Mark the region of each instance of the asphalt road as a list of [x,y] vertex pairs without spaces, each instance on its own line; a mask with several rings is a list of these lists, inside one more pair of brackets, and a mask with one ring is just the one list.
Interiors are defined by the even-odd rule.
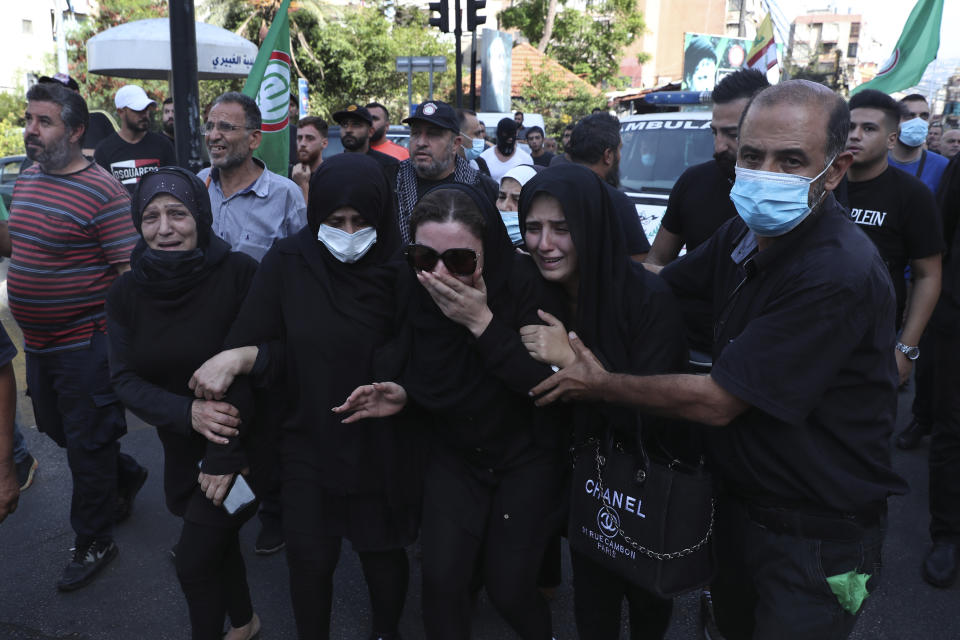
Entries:
[[[179,534],[179,521],[167,512],[162,499],[160,445],[152,428],[132,418],[122,447],[150,469],[151,474],[136,503],[132,517],[115,532],[121,554],[90,586],[69,594],[58,593],[54,586],[69,558],[73,535],[68,523],[70,479],[64,453],[34,427],[29,401],[24,397],[23,355],[16,360],[21,415],[29,448],[41,463],[34,485],[22,495],[18,511],[0,525],[0,640],[178,640],[190,637],[187,611],[168,551]],[[956,615],[960,585],[944,591],[932,588],[921,580],[919,566],[928,544],[926,453],[928,442],[912,453],[894,449],[894,466],[910,481],[911,494],[891,499],[889,531],[884,550],[884,573],[880,588],[869,599],[853,636],[857,640],[960,639],[960,616]],[[254,518],[241,532],[254,605],[263,622],[262,640],[283,640],[295,637],[287,583],[286,559],[282,553],[263,558],[252,553],[258,523]],[[360,640],[369,636],[368,598],[356,555],[346,545],[337,571],[332,638]],[[565,550],[565,582],[551,605],[556,636],[562,640],[575,638],[568,560]],[[411,549],[411,588],[400,630],[407,640],[423,638],[420,618],[419,565]],[[474,638],[496,640],[516,637],[482,595],[475,615]],[[693,594],[678,598],[668,639],[696,639],[697,602]],[[4,304],[0,319],[17,344],[22,339]],[[911,393],[901,394],[900,425],[906,424]],[[5,304],[5,264],[0,264],[0,296]]]

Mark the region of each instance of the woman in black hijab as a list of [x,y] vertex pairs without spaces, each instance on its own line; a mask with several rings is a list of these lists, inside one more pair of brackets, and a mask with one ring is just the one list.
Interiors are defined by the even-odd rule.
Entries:
[[[526,245],[543,278],[565,292],[567,326],[556,317],[542,313],[543,323],[521,328],[522,340],[535,359],[559,367],[572,363],[573,353],[567,338],[567,329],[572,329],[611,371],[641,375],[684,371],[687,356],[682,319],[668,286],[629,258],[617,218],[601,181],[592,171],[578,165],[560,165],[539,173],[524,186],[519,201],[519,221]],[[578,553],[572,552],[577,628],[582,640],[606,640],[619,638],[621,603],[626,596],[630,608],[631,638],[662,638],[668,628],[672,603],[632,585]],[[633,410],[609,405],[578,403],[573,410],[575,444],[613,429],[619,441],[634,439],[638,415]],[[644,441],[658,427],[656,419],[644,416]]]
[[131,270],[114,282],[106,301],[111,375],[114,387],[123,404],[147,423],[156,426],[164,451],[164,489],[168,510],[185,520],[176,551],[177,574],[188,603],[193,640],[221,639],[225,614],[233,625],[226,637],[235,640],[253,638],[261,625],[252,608],[238,537],[239,527],[255,512],[254,503],[232,515],[220,506],[237,475],[253,468],[249,478],[254,487],[257,473],[252,416],[251,388],[246,378],[238,378],[221,400],[196,400],[188,385],[192,373],[203,361],[220,350],[256,270],[256,262],[244,254],[231,252],[229,245],[211,233],[212,218],[207,188],[193,173],[172,166],[142,177],[131,204],[134,225],[142,236],[130,257]]
[[535,411],[527,392],[532,381],[545,379],[553,371],[530,358],[520,341],[517,329],[537,319],[536,310],[544,304],[543,288],[529,260],[516,254],[497,210],[483,195],[466,185],[452,184],[435,188],[421,199],[409,218],[414,243],[405,249],[410,266],[400,283],[406,362],[395,382],[379,383],[359,388],[336,412],[356,411],[345,422],[398,411],[408,402],[426,412],[430,443],[425,467],[422,529],[423,611],[427,639],[462,640],[469,638],[472,609],[471,584],[477,571],[494,606],[524,640],[546,640],[552,637],[549,608],[537,589],[537,575],[547,542],[559,518],[562,489],[561,423],[549,421],[543,412]]
[[[374,638],[395,638],[407,591],[409,568],[404,547],[415,540],[420,496],[413,432],[392,417],[347,427],[329,410],[357,386],[373,378],[373,355],[394,334],[396,266],[388,263],[399,247],[391,190],[377,162],[361,154],[342,154],[325,161],[310,181],[307,226],[296,235],[278,242],[265,256],[226,345],[233,348],[217,360],[237,359],[228,372],[252,371],[255,378],[273,379],[283,371],[287,393],[280,437],[283,521],[293,606],[300,639],[329,638],[334,574],[344,537],[358,553],[370,593]],[[218,393],[215,360],[195,375],[200,394]]]

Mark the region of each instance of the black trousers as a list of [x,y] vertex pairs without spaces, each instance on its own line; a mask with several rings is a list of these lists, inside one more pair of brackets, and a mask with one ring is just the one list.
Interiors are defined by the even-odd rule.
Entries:
[[935,331],[931,328],[925,332],[919,343],[919,347],[921,354],[915,365],[915,393],[912,405],[912,413],[915,420],[924,425],[932,425],[934,421],[934,403],[936,372],[936,361],[937,339]]
[[239,627],[251,622],[253,611],[246,575],[246,571],[239,544],[239,526],[222,528],[197,524],[185,521],[177,547],[176,564],[177,574],[188,605],[193,640],[219,640],[222,636],[225,616],[229,616],[232,626]]
[[669,626],[673,603],[671,599],[665,599],[635,586],[586,557],[571,550],[575,606],[574,607],[577,630],[581,640],[616,640],[620,637],[621,609],[624,597],[628,602],[631,640],[651,640],[663,638]]
[[885,531],[884,520],[864,530],[857,540],[838,541],[805,537],[775,532],[751,519],[743,503],[725,497],[719,504],[714,531],[719,570],[711,588],[715,619],[725,640],[841,640],[850,636],[862,607],[853,613],[842,607],[827,578],[852,572],[867,576],[866,589],[871,594],[878,584],[881,570],[881,550]]
[[470,638],[473,598],[479,582],[484,586],[493,606],[523,640],[548,640],[553,636],[549,607],[537,587],[537,579],[550,538],[556,529],[561,500],[563,467],[553,451],[527,450],[509,464],[487,468],[467,459],[467,454],[438,446],[432,453],[425,472],[425,496],[421,528],[423,586],[423,614],[426,637],[431,640],[466,640]]
[[932,539],[960,543],[960,332],[946,331],[939,327],[935,335],[937,349],[933,352],[934,380],[933,427],[929,457],[929,503],[931,518],[930,531]]
[[72,491],[70,521],[79,545],[90,541],[112,539],[118,488],[139,472],[140,467],[132,457],[120,453],[119,439],[126,431],[124,410],[112,388],[108,369],[106,337],[101,333],[94,333],[89,346],[80,349],[46,354],[26,353],[27,384],[39,430],[45,433],[66,451],[72,478]]
[[[330,624],[333,596],[333,575],[339,559],[341,548],[341,538],[327,538],[285,528],[286,547],[292,603],[299,640],[325,640],[330,638]],[[373,623],[372,632],[376,635],[396,634],[406,598],[409,580],[409,564],[404,548],[384,551],[363,551],[358,553],[371,600]]]

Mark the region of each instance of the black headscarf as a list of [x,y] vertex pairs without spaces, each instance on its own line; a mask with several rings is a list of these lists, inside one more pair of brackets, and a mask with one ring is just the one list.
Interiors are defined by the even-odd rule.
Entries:
[[590,169],[574,164],[562,164],[550,168],[533,177],[522,189],[519,204],[520,231],[525,234],[525,222],[534,198],[541,193],[550,194],[560,202],[576,249],[579,279],[575,328],[582,340],[614,371],[629,371],[629,320],[625,303],[639,284],[640,278],[634,269],[626,248],[621,227],[603,182]]
[[[144,175],[139,181],[131,203],[131,216],[134,225],[141,237],[131,254],[130,261],[132,273],[139,285],[156,294],[176,295],[190,289],[207,276],[230,253],[230,245],[213,234],[211,205],[206,185],[195,174],[179,167],[169,166]],[[163,251],[149,248],[142,236],[142,221],[144,208],[157,196],[163,194],[171,195],[185,205],[195,220],[197,232],[197,247],[189,251]]]
[[[495,388],[486,383],[488,376],[475,350],[475,341],[469,330],[444,316],[428,293],[418,282],[412,269],[407,267],[404,290],[410,292],[407,317],[413,332],[409,353],[408,374],[403,381],[412,398],[429,410],[474,411],[488,406]],[[507,315],[512,304],[507,286],[514,262],[515,252],[498,211],[485,195],[473,187],[458,183],[442,184],[431,191],[453,189],[468,195],[482,213],[485,224],[482,242],[484,283],[487,290],[487,303],[494,315]]]
[[[399,250],[399,231],[395,218],[393,194],[380,164],[365,154],[344,153],[334,156],[324,162],[311,178],[307,213],[308,225],[297,235],[301,250],[321,284],[325,287],[338,312],[370,328],[381,327],[384,322],[393,318],[392,288],[395,283],[396,265],[386,266]],[[376,230],[377,238],[372,248],[357,262],[348,265],[335,258],[317,238],[319,227],[332,213],[342,207],[351,207]]]

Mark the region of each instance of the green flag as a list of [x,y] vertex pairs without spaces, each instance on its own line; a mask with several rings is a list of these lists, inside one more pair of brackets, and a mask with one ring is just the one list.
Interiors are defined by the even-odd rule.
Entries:
[[902,33],[891,56],[881,67],[876,76],[871,80],[853,89],[850,94],[854,94],[864,89],[874,89],[889,94],[917,85],[930,62],[935,59],[939,48],[941,23],[944,0],[918,0],[906,22]]
[[269,170],[284,176],[288,175],[289,161],[289,127],[290,73],[291,59],[288,14],[289,0],[283,0],[266,37],[261,46],[258,55],[244,86],[242,93],[255,99],[260,108],[262,119],[262,142],[255,155],[261,159]]

